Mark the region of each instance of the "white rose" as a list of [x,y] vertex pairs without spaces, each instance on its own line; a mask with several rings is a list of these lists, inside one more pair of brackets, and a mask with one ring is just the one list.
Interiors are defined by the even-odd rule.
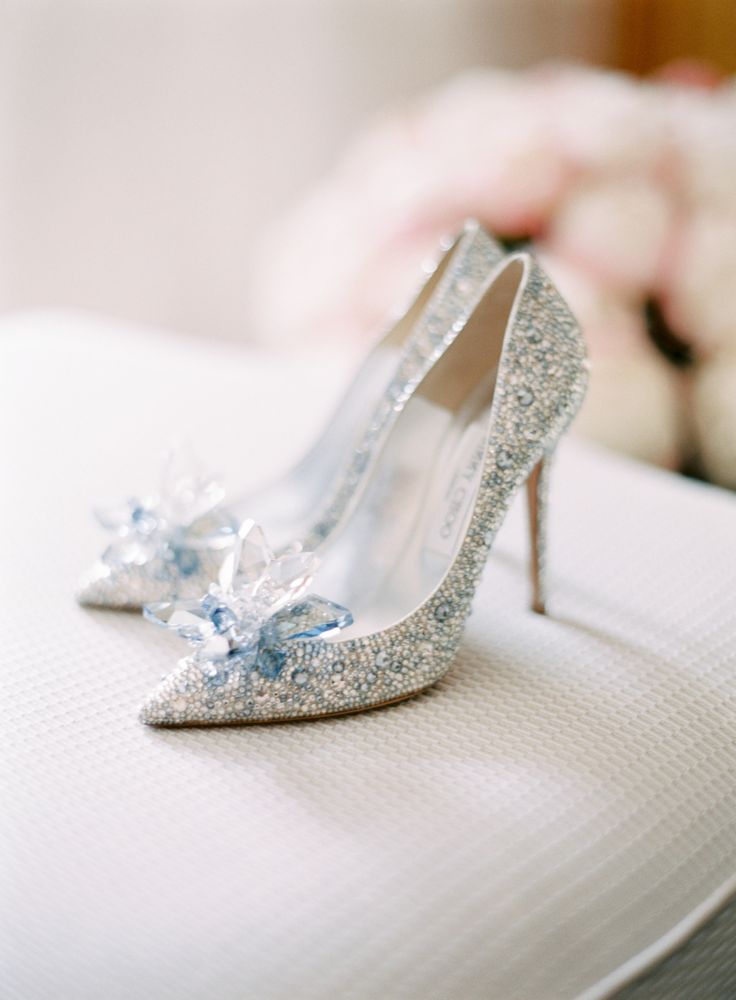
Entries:
[[425,104],[415,123],[417,147],[422,150],[426,174],[433,173],[436,187],[433,196],[442,203],[456,205],[462,214],[478,217],[492,229],[507,235],[533,235],[542,229],[570,179],[570,172],[536,86],[524,76],[477,71],[463,76],[435,92]]
[[648,170],[658,163],[664,152],[666,131],[660,87],[639,82],[623,74],[570,66],[539,70],[540,97],[562,154],[578,168],[588,171]]
[[594,180],[575,189],[566,197],[552,223],[549,240],[553,250],[594,275],[602,283],[629,296],[646,294],[657,282],[673,220],[673,207],[666,191],[645,178],[631,175]]
[[694,345],[701,356],[707,356],[720,348],[736,347],[736,213],[726,214],[707,209],[696,213],[682,226],[677,242],[677,249],[666,271],[663,283],[663,294],[667,317],[675,332],[681,337]]
[[703,470],[710,480],[725,487],[736,489],[736,352],[725,352],[698,367],[692,396],[694,425],[698,450]]
[[620,296],[596,282],[588,271],[555,253],[550,247],[539,247],[536,254],[541,265],[549,275],[571,308],[582,329],[590,355],[595,360],[640,355],[642,348],[650,347],[647,335],[642,307],[628,302]]
[[575,426],[579,433],[605,446],[639,459],[667,468],[677,469],[681,461],[683,438],[681,423],[684,395],[680,374],[654,349],[642,349],[640,354],[594,361],[588,393]]
[[592,363],[589,388],[583,408],[575,426],[581,434],[608,447],[667,468],[678,468],[682,451],[681,417],[684,399],[679,373],[661,356],[648,339],[642,308],[625,302],[621,297],[600,286],[584,271],[544,248],[537,254],[541,263],[570,305],[583,331]]
[[715,91],[672,89],[664,103],[668,120],[671,150],[674,155],[669,171],[678,184],[686,203],[703,208],[709,207],[732,214],[736,213],[736,86],[732,85]]

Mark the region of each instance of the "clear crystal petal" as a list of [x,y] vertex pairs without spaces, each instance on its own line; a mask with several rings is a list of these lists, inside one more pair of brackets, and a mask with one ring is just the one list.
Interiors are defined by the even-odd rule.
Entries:
[[162,492],[162,506],[166,519],[173,525],[186,526],[206,514],[222,501],[225,492],[218,483],[203,476],[191,445],[178,445],[167,454],[164,465]]
[[106,549],[102,557],[104,563],[111,567],[119,567],[129,565],[142,566],[151,560],[156,553],[157,545],[151,538],[134,535],[117,540]]
[[225,548],[232,544],[237,531],[237,521],[223,508],[209,511],[196,519],[186,528],[186,545],[194,549],[220,549]]
[[190,520],[193,521],[204,517],[215,509],[223,500],[226,492],[223,486],[214,480],[212,480],[201,483],[198,495],[192,509]]
[[259,637],[262,623],[262,617],[254,613],[240,616],[237,621],[232,627],[230,634],[234,648],[246,648],[257,642]]
[[174,602],[162,602],[146,605],[143,610],[144,616],[148,621],[172,631],[189,642],[198,645],[207,641],[215,632],[214,626],[199,600],[189,600]]
[[292,639],[313,637],[334,629],[342,629],[352,624],[353,616],[347,608],[314,594],[309,594],[301,600],[277,612],[269,620],[264,627],[269,643],[280,643]]
[[239,587],[259,579],[273,560],[273,554],[260,527],[251,519],[241,525],[232,550],[224,560],[219,575],[220,586],[226,590],[232,590],[235,586]]
[[318,559],[313,553],[305,552],[284,554],[274,561],[267,567],[267,575],[276,587],[286,590],[298,585],[300,588],[308,585],[312,578],[318,565]]
[[214,481],[199,480],[193,477],[179,484],[175,493],[167,498],[165,505],[166,515],[170,523],[188,528],[194,522],[201,518],[205,518],[209,514],[220,504],[225,494],[223,487]]
[[163,497],[168,499],[185,492],[192,482],[198,481],[201,477],[201,472],[197,458],[190,442],[179,440],[166,453],[164,457],[161,488]]
[[230,652],[230,643],[226,636],[215,634],[205,639],[197,652],[197,658],[203,660],[220,660],[226,658]]
[[272,680],[276,678],[280,673],[284,662],[286,658],[285,652],[279,649],[262,644],[258,648],[256,664],[258,671],[262,677]]
[[98,522],[105,530],[112,531],[118,531],[128,526],[130,521],[131,509],[133,501],[127,501],[124,503],[118,504],[107,507],[94,509],[94,515]]
[[154,535],[161,525],[160,513],[156,508],[156,501],[150,498],[142,502],[131,501],[130,518],[130,529],[141,536],[147,536]]

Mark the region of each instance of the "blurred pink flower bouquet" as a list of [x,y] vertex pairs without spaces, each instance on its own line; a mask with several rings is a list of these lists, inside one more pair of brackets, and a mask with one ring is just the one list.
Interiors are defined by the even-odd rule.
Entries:
[[716,482],[736,487],[736,82],[691,87],[672,79],[641,83],[624,75],[559,65],[524,73],[480,71],[454,79],[407,109],[381,119],[355,143],[330,177],[274,231],[254,287],[260,326],[282,338],[366,336],[415,285],[420,263],[466,217],[476,217],[501,238],[533,240],[537,254],[570,302],[586,332],[593,364],[591,391],[578,425],[583,433],[625,452],[671,468],[692,467]]

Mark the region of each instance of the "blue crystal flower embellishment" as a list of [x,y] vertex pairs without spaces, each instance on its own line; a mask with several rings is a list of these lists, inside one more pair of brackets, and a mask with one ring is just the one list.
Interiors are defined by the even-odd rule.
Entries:
[[222,550],[232,544],[238,524],[222,504],[224,491],[219,484],[196,471],[196,465],[188,453],[178,451],[170,453],[165,464],[160,494],[139,498],[132,498],[114,507],[95,510],[100,525],[115,536],[103,554],[102,561],[110,569],[132,566],[145,566],[155,569],[156,575],[163,579],[192,576],[202,568],[202,557],[205,552]]
[[245,672],[256,671],[263,677],[273,679],[278,676],[286,656],[284,644],[292,640],[316,636],[352,625],[352,615],[345,607],[313,594],[306,594],[318,564],[317,556],[295,546],[277,557],[269,547],[259,526],[250,520],[242,523],[233,547],[222,563],[217,583],[211,584],[208,593],[198,600],[169,601],[146,605],[143,614],[149,621],[173,631],[188,642],[194,649],[193,659],[200,664],[208,682],[214,685],[224,684],[233,671]]

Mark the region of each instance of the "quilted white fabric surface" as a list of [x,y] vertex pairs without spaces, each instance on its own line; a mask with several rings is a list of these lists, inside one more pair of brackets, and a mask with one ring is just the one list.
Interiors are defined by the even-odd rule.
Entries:
[[[687,940],[736,890],[735,698],[736,690],[736,503],[730,495],[571,444],[564,446],[553,485],[551,617],[528,613],[522,510],[513,511],[486,571],[459,659],[449,676],[430,693],[393,707],[342,719],[264,727],[155,731],[136,722],[137,703],[181,652],[178,642],[134,616],[80,609],[72,599],[75,581],[104,543],[88,512],[94,500],[116,499],[156,483],[159,450],[183,431],[235,487],[273,470],[298,452],[327,408],[342,372],[323,358],[278,364],[266,357],[198,344],[67,314],[26,314],[0,322],[2,738],[2,995],[10,1000],[138,1000],[385,998],[541,1000],[610,995]],[[734,947],[719,947],[720,985],[736,983]]]

